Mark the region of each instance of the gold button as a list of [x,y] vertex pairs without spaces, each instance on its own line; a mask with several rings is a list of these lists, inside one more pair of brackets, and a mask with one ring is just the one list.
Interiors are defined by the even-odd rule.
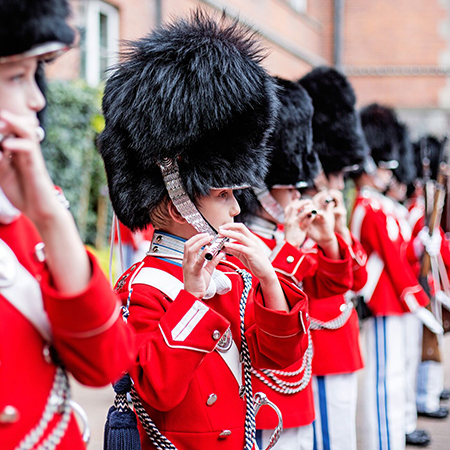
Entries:
[[215,340],[219,340],[221,336],[220,332],[217,330],[215,330],[212,335],[212,338]]
[[207,406],[212,406],[217,400],[217,395],[213,393],[214,394],[210,394],[206,402]]
[[229,430],[224,430],[219,434],[219,438],[222,439],[224,439],[229,436],[231,435],[231,431]]
[[162,241],[162,237],[161,235],[157,235],[155,241],[159,243]]
[[292,263],[294,262],[295,258],[291,255],[286,258],[287,263],[291,264]]
[[0,412],[0,423],[16,423],[19,417],[19,412],[14,406],[8,405]]
[[156,246],[153,246],[152,251],[153,252],[155,253],[159,251],[159,250],[158,246],[154,245]]

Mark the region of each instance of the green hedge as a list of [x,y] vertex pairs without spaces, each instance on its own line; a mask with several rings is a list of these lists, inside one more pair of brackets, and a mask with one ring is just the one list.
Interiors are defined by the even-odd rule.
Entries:
[[[106,178],[104,172],[102,161],[95,148],[95,136],[102,130],[104,123],[100,108],[101,98],[101,90],[89,87],[82,79],[72,81],[49,81],[46,95],[48,104],[45,114],[45,120],[46,138],[42,144],[42,148],[49,172],[54,183],[62,188],[66,197],[70,202],[70,208],[84,242],[93,245],[98,244],[97,233],[97,210],[100,193],[105,194]],[[106,229],[101,232],[106,233]]]

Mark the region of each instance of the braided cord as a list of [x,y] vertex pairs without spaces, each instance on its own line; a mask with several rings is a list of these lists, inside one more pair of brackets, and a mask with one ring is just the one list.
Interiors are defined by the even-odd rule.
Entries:
[[[302,368],[292,372],[266,369],[259,370],[252,368],[251,370],[253,375],[270,388],[275,391],[283,394],[290,395],[296,394],[306,388],[311,379],[312,371],[312,364],[313,348],[311,335],[308,331],[308,347],[303,358]],[[280,379],[275,375],[281,375],[291,377],[296,376],[304,370],[303,375],[300,380],[294,382],[290,382]]]
[[311,318],[310,329],[315,330],[334,330],[338,329],[342,327],[346,324],[350,317],[352,313],[354,307],[353,303],[350,298],[346,298],[345,303],[346,308],[339,316],[334,319],[325,322],[318,319]]
[[[72,409],[70,402],[70,389],[66,373],[61,367],[57,367],[52,388],[49,395],[43,414],[39,422],[23,439],[14,450],[29,450],[33,449],[40,450],[54,450],[58,446],[66,431],[70,421]],[[38,447],[35,446],[43,437],[51,420],[59,413],[62,414],[61,419]]]
[[252,389],[251,374],[251,360],[245,333],[244,325],[245,311],[248,298],[252,283],[252,276],[244,270],[239,270],[237,271],[241,276],[244,283],[244,287],[241,298],[239,307],[240,317],[241,349],[241,356],[244,367],[244,392],[246,404],[245,431],[245,450],[251,450],[255,442],[256,427],[255,414],[255,408]]
[[130,394],[133,401],[134,408],[137,415],[147,435],[152,442],[155,447],[159,450],[164,450],[168,449],[173,450],[178,450],[173,443],[161,433],[146,411],[142,404],[134,387],[132,387]]

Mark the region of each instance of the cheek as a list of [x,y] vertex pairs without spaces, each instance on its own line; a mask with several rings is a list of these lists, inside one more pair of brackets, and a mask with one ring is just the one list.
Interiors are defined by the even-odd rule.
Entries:
[[27,113],[27,106],[25,100],[25,95],[23,91],[17,86],[12,86],[0,80],[0,109],[4,109],[15,114],[19,115],[23,115]]

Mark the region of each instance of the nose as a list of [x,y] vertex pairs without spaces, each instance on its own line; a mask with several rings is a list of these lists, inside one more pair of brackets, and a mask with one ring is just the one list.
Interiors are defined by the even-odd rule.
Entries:
[[232,196],[233,202],[233,203],[230,209],[230,213],[231,217],[234,217],[238,215],[241,211],[239,204],[236,199],[233,192]]
[[297,189],[293,189],[292,192],[292,200],[296,200],[301,198],[301,194]]
[[28,99],[28,105],[31,110],[37,112],[41,111],[45,106],[46,104],[46,100],[42,92],[37,84],[35,80],[34,79],[30,88],[30,91]]

